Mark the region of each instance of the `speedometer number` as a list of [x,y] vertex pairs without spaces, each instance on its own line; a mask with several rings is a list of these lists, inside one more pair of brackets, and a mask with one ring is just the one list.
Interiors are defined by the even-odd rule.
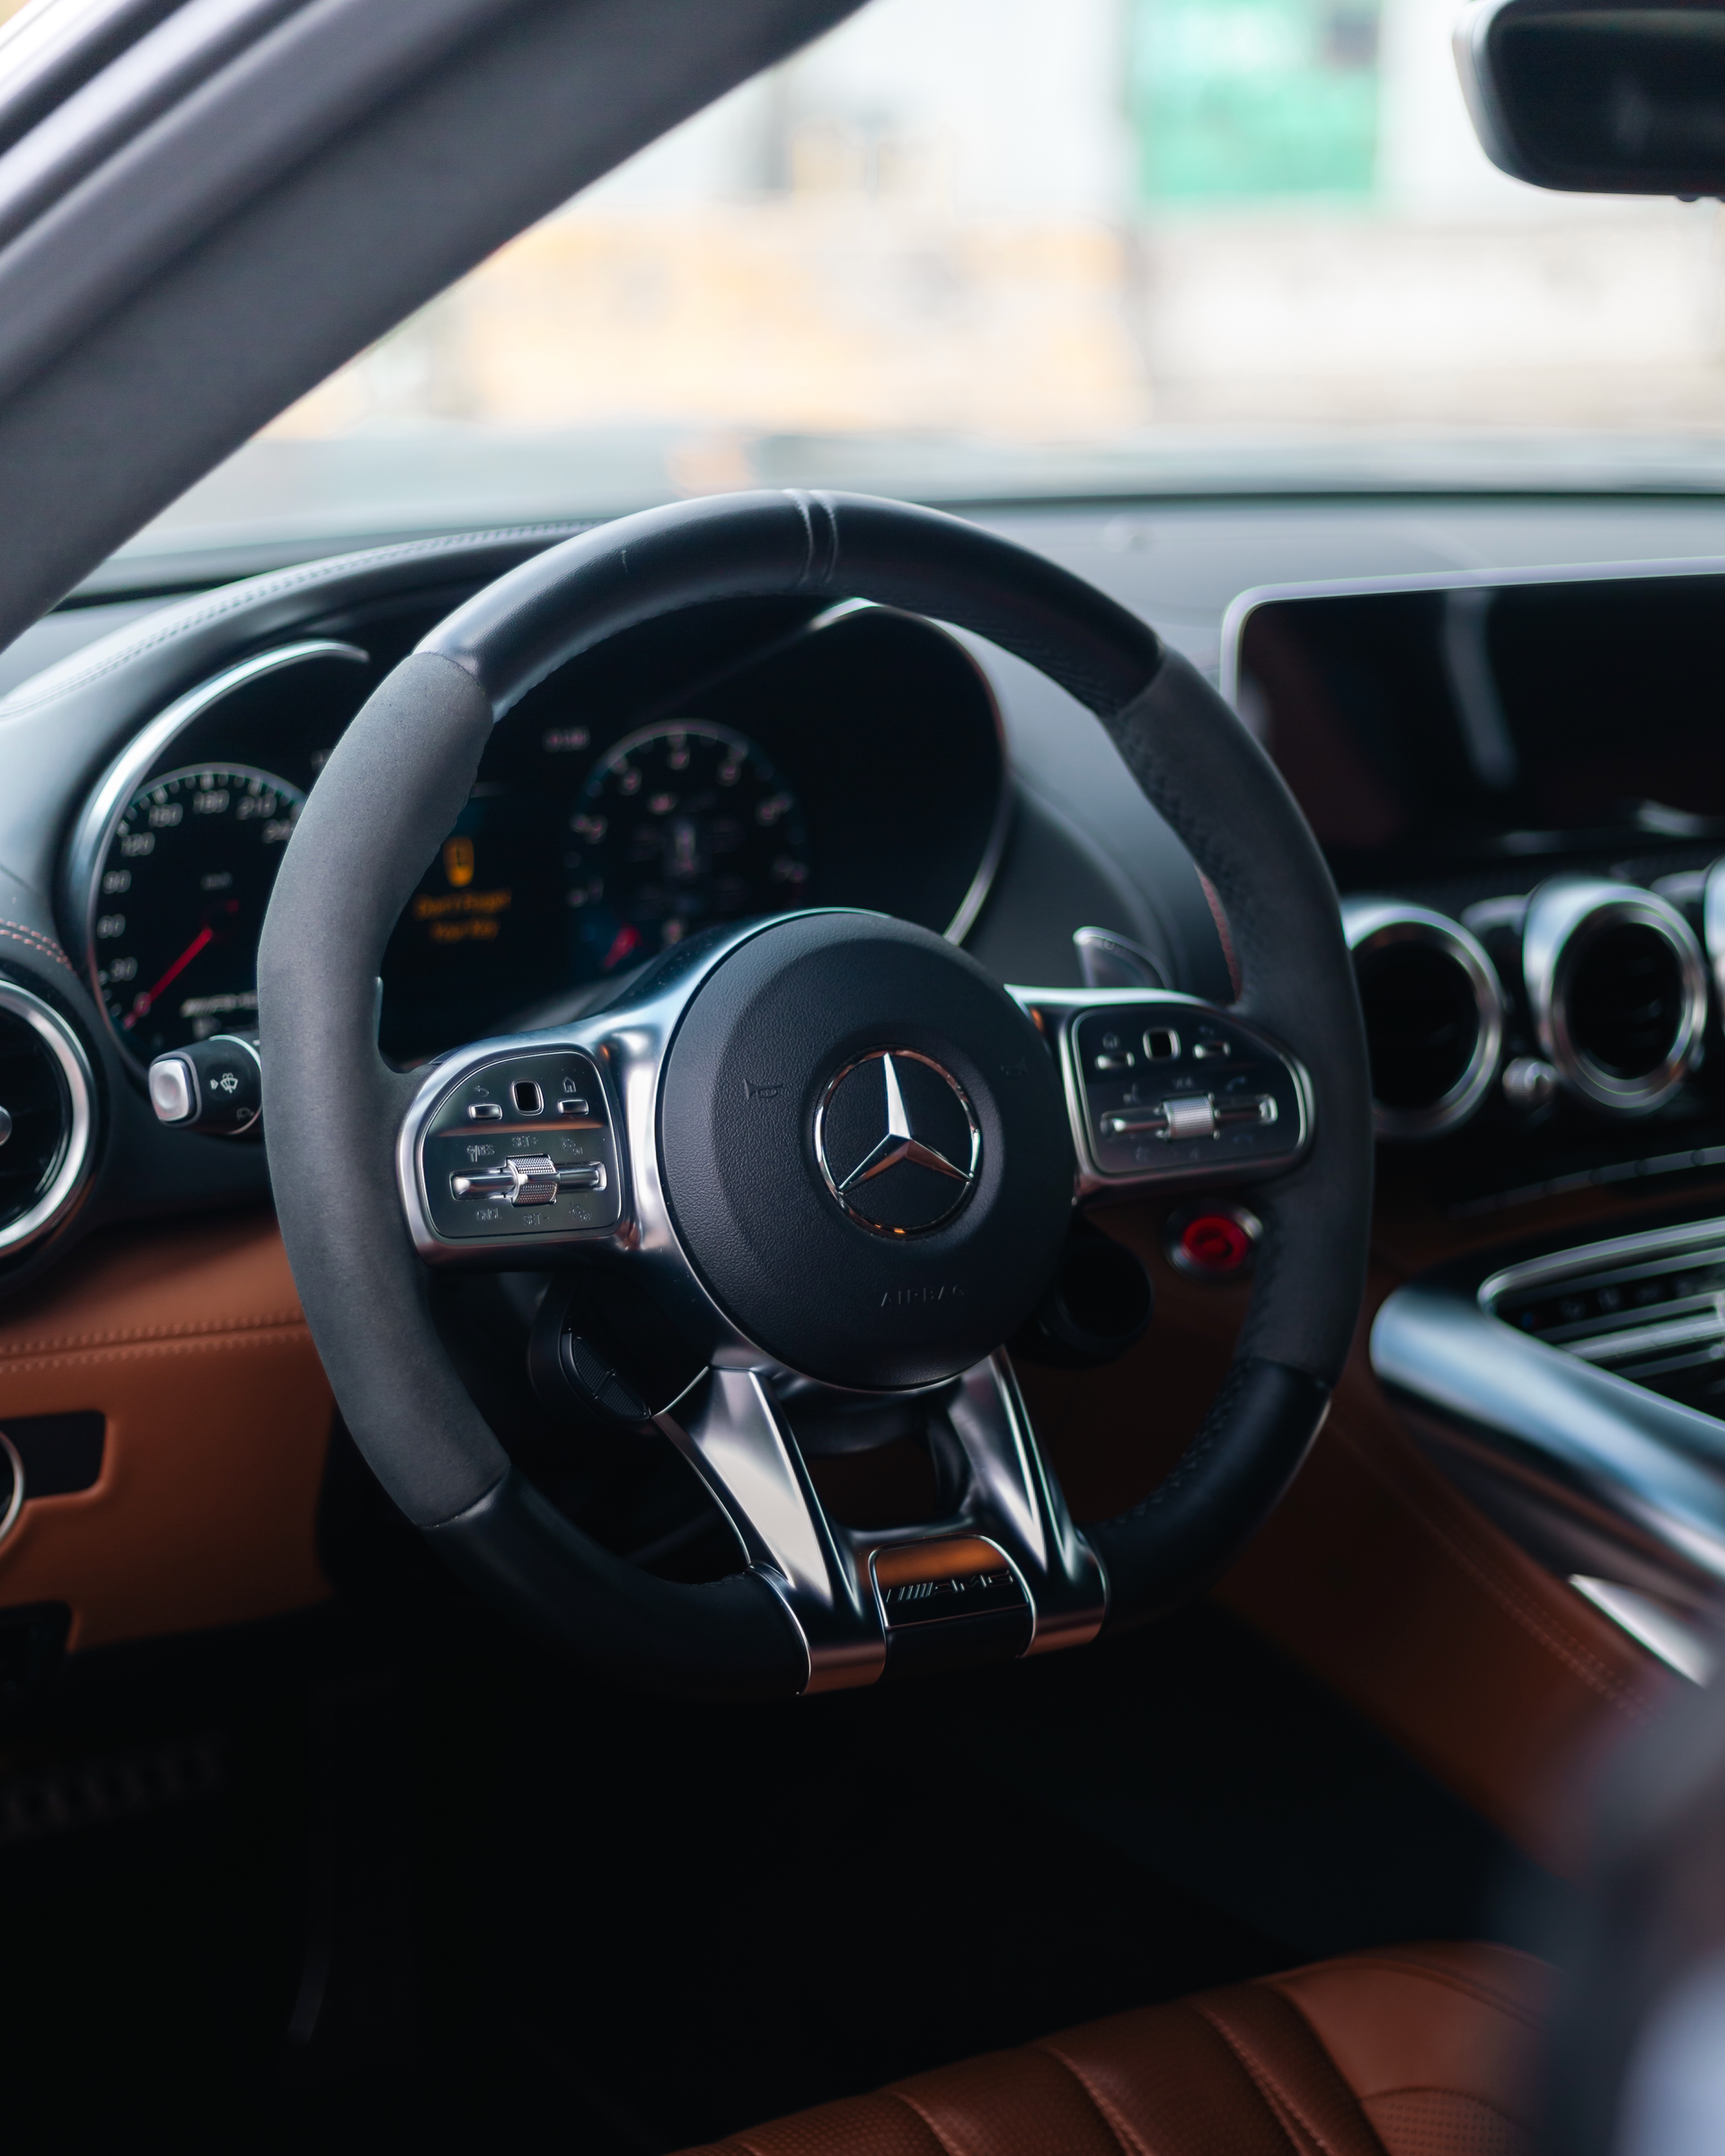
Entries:
[[[256,1024],[256,944],[284,845],[305,803],[302,791],[270,773],[241,766],[205,766],[172,772],[144,787],[126,804],[111,832],[96,879],[90,915],[93,974],[106,1014],[122,1045],[140,1060],[217,1033]],[[124,897],[124,911],[110,903]]]

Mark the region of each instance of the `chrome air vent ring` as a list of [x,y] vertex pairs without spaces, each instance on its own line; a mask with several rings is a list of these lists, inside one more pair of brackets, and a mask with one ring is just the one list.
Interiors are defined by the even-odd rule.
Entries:
[[1558,878],[1538,888],[1529,902],[1523,935],[1522,966],[1531,1014],[1543,1052],[1570,1091],[1595,1105],[1620,1114],[1647,1113],[1671,1098],[1698,1059],[1708,1006],[1708,971],[1700,943],[1684,916],[1664,898],[1632,885],[1581,878]]
[[1501,1050],[1506,1019],[1501,987],[1489,956],[1473,935],[1457,923],[1428,908],[1392,898],[1358,897],[1343,901],[1342,918],[1364,1007],[1373,1073],[1375,1129],[1381,1139],[1403,1142],[1427,1141],[1458,1127],[1476,1111],[1491,1091]]
[[94,1152],[93,1082],[84,1048],[70,1024],[45,1001],[20,986],[0,982],[0,1253],[28,1244],[62,1219],[83,1194]]

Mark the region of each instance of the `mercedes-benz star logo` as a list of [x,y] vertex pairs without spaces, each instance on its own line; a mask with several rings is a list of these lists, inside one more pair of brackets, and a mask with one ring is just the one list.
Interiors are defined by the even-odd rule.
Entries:
[[844,1065],[828,1082],[817,1110],[814,1129],[815,1155],[829,1191],[853,1218],[877,1233],[899,1237],[920,1234],[944,1223],[965,1203],[975,1185],[981,1157],[981,1134],[969,1100],[956,1079],[933,1059],[907,1048],[872,1050]]

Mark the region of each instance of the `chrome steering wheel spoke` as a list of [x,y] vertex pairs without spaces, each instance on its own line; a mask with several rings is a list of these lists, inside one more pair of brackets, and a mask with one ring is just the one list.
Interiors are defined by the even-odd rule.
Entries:
[[1222,1006],[1170,991],[1106,988],[1069,990],[1013,986],[1008,991],[1033,1021],[1057,1062],[1066,1098],[1081,1200],[1147,1187],[1193,1189],[1264,1180],[1294,1167],[1312,1143],[1314,1091],[1304,1065],[1269,1036]]
[[751,1568],[780,1595],[801,1631],[809,1655],[810,1692],[872,1683],[889,1669],[1016,1657],[1087,1642],[1100,1629],[1106,1612],[1107,1586],[1099,1560],[1074,1525],[1041,1458],[1009,1364],[997,1355],[921,1395],[932,1449],[943,1453],[950,1500],[934,1520],[889,1530],[853,1528],[833,1518],[821,1502],[783,1391],[786,1373],[770,1365],[741,1369],[714,1365],[655,1422],[694,1468],[741,1542]]

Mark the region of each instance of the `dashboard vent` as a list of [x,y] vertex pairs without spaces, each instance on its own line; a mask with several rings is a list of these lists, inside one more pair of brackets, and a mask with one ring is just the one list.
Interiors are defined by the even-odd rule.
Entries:
[[1439,915],[1394,900],[1349,900],[1343,909],[1344,924],[1354,959],[1371,1064],[1376,1123],[1380,1137],[1404,1140],[1426,1139],[1455,1128],[1475,1111],[1491,1083],[1501,1046],[1504,1011],[1499,981],[1485,952],[1464,929]]
[[1645,1113],[1676,1093],[1698,1056],[1708,1004],[1707,968],[1700,945],[1686,920],[1662,897],[1632,885],[1563,876],[1541,885],[1529,899],[1522,931],[1521,968],[1540,1048],[1570,1091],[1597,1106],[1620,1113]]
[[1661,1231],[1517,1267],[1486,1285],[1482,1298],[1494,1315],[1517,1330],[1585,1361],[1716,1417],[1725,1410],[1725,1224],[1711,1222],[1676,1231]]
[[0,1252],[15,1247],[45,1231],[68,1209],[82,1189],[92,1152],[92,1089],[88,1065],[75,1035],[54,1010],[27,991],[0,983]]
[[1641,1079],[1659,1069],[1668,1058],[1683,1024],[1685,985],[1678,956],[1665,934],[1644,923],[1624,923],[1605,929],[1578,956],[1568,981],[1569,1029],[1576,1046],[1613,1078]]

